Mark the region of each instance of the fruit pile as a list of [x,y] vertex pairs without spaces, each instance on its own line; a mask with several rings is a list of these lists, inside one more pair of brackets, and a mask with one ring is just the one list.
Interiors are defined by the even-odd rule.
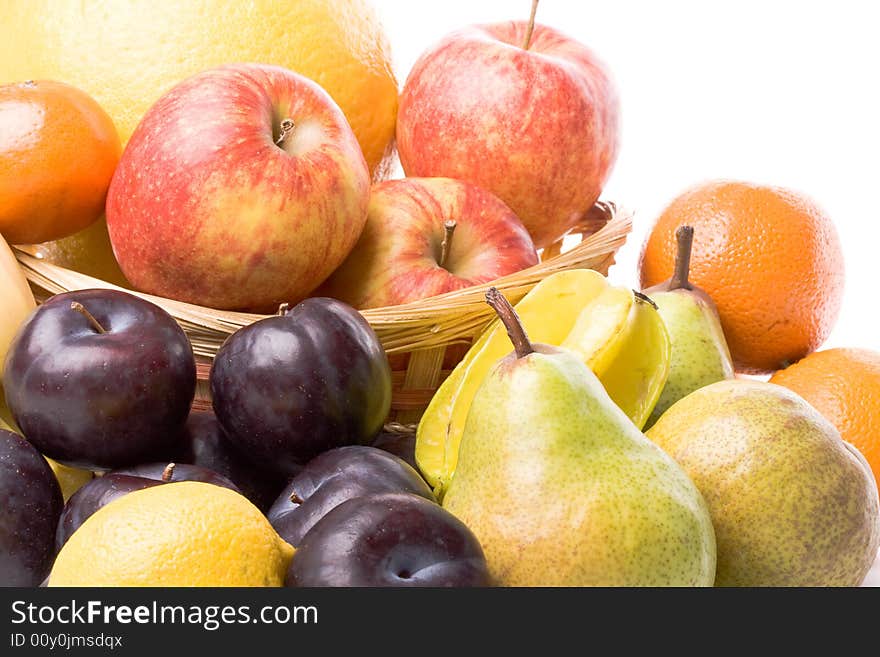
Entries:
[[[862,349],[819,350],[837,321],[844,281],[843,256],[833,223],[811,199],[790,190],[730,181],[706,182],[682,193],[657,220],[643,248],[638,292],[587,269],[556,270],[513,305],[493,286],[485,298],[497,316],[440,384],[414,432],[387,423],[393,381],[388,356],[360,309],[408,304],[522,271],[553,250],[596,202],[617,155],[619,106],[609,72],[584,45],[532,19],[471,27],[450,34],[423,54],[398,93],[380,26],[363,2],[250,3],[247,12],[152,0],[148,12],[103,11],[103,0],[88,0],[76,11],[34,11],[33,3],[15,0],[0,7],[0,33],[13,48],[0,62],[0,258],[2,394],[0,408],[0,586],[847,586],[860,585],[880,549],[880,353]],[[169,312],[134,291],[221,309],[268,313],[228,337],[209,369],[212,412],[192,410],[197,383],[193,346]],[[26,245],[50,261],[100,275],[127,288],[78,290],[43,298],[38,306],[8,244]],[[79,52],[97,31],[120,38],[113,60]],[[167,61],[150,49],[159,29],[189,55]],[[405,178],[385,181],[394,133]],[[40,34],[36,52],[15,45]],[[53,43],[65,43],[65,57],[49,57]]]

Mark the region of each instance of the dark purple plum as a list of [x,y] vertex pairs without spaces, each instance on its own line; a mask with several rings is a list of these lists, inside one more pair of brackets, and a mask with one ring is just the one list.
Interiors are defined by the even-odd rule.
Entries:
[[145,464],[114,470],[109,474],[116,474],[140,477],[165,483],[172,483],[184,481],[190,481],[208,483],[240,492],[237,486],[226,477],[209,468],[191,464],[171,462],[159,462]]
[[488,569],[481,546],[471,531],[457,518],[435,503],[410,493],[388,493],[355,498],[344,502],[325,515],[305,536],[294,555],[286,577],[286,586],[317,587],[463,587],[485,586],[489,584]]
[[175,457],[176,463],[189,463],[207,468],[221,474],[236,485],[243,495],[256,505],[261,511],[266,512],[275,500],[284,486],[286,478],[273,471],[257,466],[238,452],[228,439],[224,435],[214,413],[209,411],[192,411],[186,423],[180,443],[182,451]]
[[418,467],[415,458],[415,440],[416,436],[414,431],[395,431],[383,430],[378,435],[373,442],[371,446],[381,449],[397,456],[405,461],[412,467],[418,471]]
[[324,451],[340,446],[369,443],[380,430],[390,408],[391,378],[387,357],[374,331],[359,313],[349,306],[334,299],[316,297],[308,299],[278,315],[257,321],[239,330],[228,338],[216,355],[210,375],[210,383],[214,410],[225,433],[240,451],[260,465],[286,475],[293,475],[307,462]]
[[126,292],[94,289],[58,294],[39,307],[26,321],[11,344],[2,379],[8,405],[23,434],[45,455],[66,464],[97,470],[103,470],[166,458],[189,413],[196,386],[195,362],[191,346],[183,330],[165,310]]
[[194,481],[208,483],[238,491],[234,484],[224,477],[206,468],[188,464],[166,463],[151,463],[111,472],[101,477],[97,477],[81,487],[69,498],[60,515],[55,536],[56,549],[60,550],[73,533],[92,515],[104,506],[128,493],[158,485],[183,481]]
[[38,586],[49,573],[55,554],[54,543],[55,529],[64,504],[59,484],[49,465],[33,445],[17,434],[0,429],[0,498],[2,505],[0,512],[0,586]]
[[371,494],[397,492],[411,493],[433,501],[434,497],[432,491],[418,473],[401,459],[385,451],[370,446],[347,446],[328,451],[314,458],[290,482],[267,513],[269,521],[284,540],[296,547],[308,531],[325,515],[338,505],[350,499]]

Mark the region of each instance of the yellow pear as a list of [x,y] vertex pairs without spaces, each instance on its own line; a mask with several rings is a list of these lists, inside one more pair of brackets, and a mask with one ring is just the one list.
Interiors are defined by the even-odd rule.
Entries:
[[669,375],[661,394],[646,424],[649,428],[674,403],[697,389],[718,381],[735,378],[734,368],[716,307],[710,296],[689,281],[689,265],[694,232],[693,227],[684,225],[676,230],[677,248],[673,277],[644,291],[655,303],[670,336],[671,348]]
[[698,490],[679,466],[649,441],[612,400],[598,379],[577,354],[565,349],[530,342],[513,310],[499,293],[490,291],[489,298],[511,335],[516,351],[495,365],[481,384],[471,404],[461,442],[458,465],[442,504],[474,531],[483,548],[494,585],[507,586],[712,586],[715,570],[715,543],[709,513]]
[[716,535],[718,556],[716,586],[852,586],[860,584],[875,559],[880,541],[880,517],[877,487],[867,465],[857,450],[841,439],[837,430],[802,398],[782,386],[753,380],[726,380],[700,388],[672,406],[646,434],[682,466],[701,491],[711,513]]

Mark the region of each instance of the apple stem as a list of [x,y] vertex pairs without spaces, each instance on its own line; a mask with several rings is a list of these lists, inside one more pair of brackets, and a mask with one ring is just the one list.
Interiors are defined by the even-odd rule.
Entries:
[[677,248],[674,267],[674,272],[669,285],[670,290],[684,289],[688,290],[692,289],[689,279],[689,272],[694,233],[694,227],[687,225],[682,225],[677,230],[675,234],[677,242]]
[[530,45],[532,35],[534,30],[536,13],[539,2],[539,0],[532,0],[531,11],[526,33],[522,47],[524,50],[528,50]]
[[444,223],[445,235],[441,245],[441,254],[439,262],[440,267],[444,267],[448,258],[449,253],[451,249],[451,244],[455,229],[457,224],[455,220],[448,220]]
[[280,132],[278,137],[275,142],[276,145],[280,146],[286,138],[292,131],[295,126],[294,122],[289,118],[284,118],[280,123]]
[[173,475],[176,464],[172,462],[167,464],[162,473],[161,477],[161,481],[166,482],[164,483],[170,482]]
[[486,301],[494,310],[505,327],[516,352],[517,358],[522,358],[534,352],[534,350],[523,325],[514,308],[502,293],[496,287],[490,287],[486,294]]
[[289,311],[290,307],[289,303],[285,302],[280,304],[277,311],[277,315],[280,316],[284,316]]
[[107,331],[81,303],[75,301],[70,304],[71,309],[83,315],[89,322],[94,329],[100,334],[105,334]]

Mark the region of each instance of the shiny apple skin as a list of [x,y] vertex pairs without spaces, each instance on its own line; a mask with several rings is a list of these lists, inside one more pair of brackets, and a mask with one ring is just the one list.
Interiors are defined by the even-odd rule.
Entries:
[[[55,295],[33,312],[15,337],[6,360],[3,381],[7,404],[23,434],[46,456],[66,464],[91,470],[104,470],[166,458],[189,413],[196,386],[196,370],[192,348],[183,330],[165,310],[133,295],[115,290],[91,289]],[[79,302],[107,332],[99,334],[86,317],[71,308],[71,302]]]
[[174,459],[177,464],[192,464],[213,470],[235,484],[242,494],[264,513],[269,509],[286,483],[286,478],[273,471],[256,466],[236,450],[229,439],[225,437],[214,413],[210,411],[199,411],[193,410],[186,423],[181,440],[181,450]]
[[31,587],[39,585],[49,573],[55,555],[54,544],[55,529],[64,504],[59,484],[48,463],[33,445],[17,434],[0,429],[0,498],[2,505],[0,512],[0,586],[14,586]]
[[[373,186],[366,224],[357,244],[344,262],[318,290],[318,294],[337,298],[361,309],[405,304],[429,297],[488,282],[538,264],[538,257],[532,239],[520,220],[506,204],[493,194],[472,184],[447,178],[408,178],[386,181]],[[445,259],[441,264],[446,222],[456,222]]]
[[239,492],[236,486],[226,478],[206,468],[192,465],[175,463],[169,478],[164,481],[163,476],[168,462],[144,464],[111,472],[101,477],[96,478],[81,487],[65,504],[57,525],[55,540],[58,551],[73,533],[92,515],[105,505],[131,492],[158,485],[183,481],[192,481],[208,483]]
[[616,159],[619,141],[619,106],[617,93],[608,70],[589,48],[555,29],[537,24],[527,49],[522,48],[528,26],[524,20],[470,26],[451,33],[427,49],[412,67],[401,93],[396,135],[401,164],[407,176],[445,176],[474,183],[500,197],[519,216],[538,248],[546,247],[576,225],[598,198]]
[[296,552],[287,573],[286,585],[304,587],[471,587],[489,585],[488,569],[482,549],[474,534],[457,518],[435,503],[410,493],[389,493],[350,499],[336,507],[326,515],[306,534]]
[[346,500],[371,494],[391,492],[407,492],[435,501],[434,495],[417,471],[396,456],[377,448],[366,446],[347,446],[328,451],[311,460],[290,482],[281,493],[267,514],[268,519],[282,538],[295,547],[299,545],[303,537],[324,515]]
[[210,375],[213,410],[225,433],[237,450],[257,464],[291,477],[306,463],[319,454],[335,447],[369,443],[381,429],[389,411],[391,399],[391,375],[387,357],[375,333],[363,317],[348,305],[334,299],[315,297],[306,300],[281,315],[259,320],[239,330],[228,338],[216,355]]
[[[281,302],[295,302],[305,297],[341,263],[356,242],[365,222],[371,176],[360,147],[342,111],[319,84],[283,67],[246,63],[211,68],[178,83],[149,109],[130,138],[111,183],[107,199],[107,225],[114,252],[125,275],[139,290],[213,308],[272,312]],[[279,142],[282,120],[293,120],[293,129]]]

